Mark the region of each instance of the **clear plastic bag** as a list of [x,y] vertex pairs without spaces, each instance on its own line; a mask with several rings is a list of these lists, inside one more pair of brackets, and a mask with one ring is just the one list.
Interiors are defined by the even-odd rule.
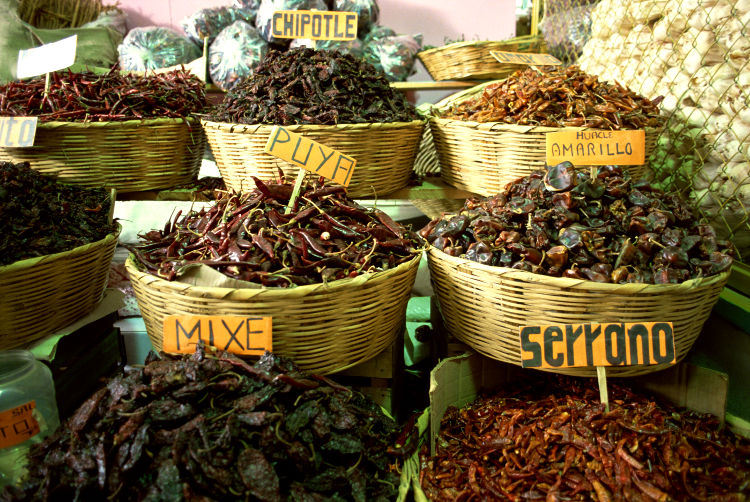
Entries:
[[118,48],[120,68],[124,70],[137,71],[143,71],[172,66],[180,64],[186,64],[200,57],[202,52],[200,48],[187,38],[170,29],[162,27],[151,26],[135,28],[128,33]]
[[233,5],[237,7],[249,10],[256,14],[262,0],[234,0]]
[[123,11],[116,8],[112,8],[101,12],[95,20],[84,24],[80,28],[110,28],[118,32],[124,37],[128,33],[127,22],[127,14]]
[[188,37],[202,47],[205,36],[209,39],[209,44],[213,42],[219,32],[236,21],[241,20],[251,24],[254,23],[256,13],[252,10],[238,7],[228,6],[201,9],[182,20],[181,24]]
[[326,3],[322,0],[261,0],[256,16],[255,25],[263,39],[271,43],[284,42],[284,40],[280,40],[273,37],[272,30],[272,21],[274,12],[281,10],[328,10]]
[[371,27],[377,23],[379,16],[379,7],[375,0],[334,0],[333,6],[333,10],[340,11],[356,12],[358,15],[358,28],[357,37],[361,38],[370,31]]
[[421,49],[422,41],[422,34],[408,35],[388,36],[374,40],[365,46],[364,57],[367,61],[385,73],[389,81],[404,81],[415,72],[414,67],[416,55]]
[[397,36],[396,32],[392,29],[388,27],[377,25],[373,25],[370,29],[368,33],[363,37],[361,37],[365,46],[366,46],[373,42],[384,38],[393,36]]
[[[319,40],[315,40],[314,48],[320,50],[336,50],[345,54],[350,54],[356,57],[362,57],[363,53],[363,44],[361,40],[356,39],[351,41]],[[290,45],[290,48],[303,47],[313,47],[313,41],[309,39],[293,39]]]
[[212,82],[225,91],[231,89],[240,79],[252,74],[253,69],[264,57],[268,49],[268,43],[261,37],[256,28],[243,21],[235,21],[218,34],[209,49],[209,72]]

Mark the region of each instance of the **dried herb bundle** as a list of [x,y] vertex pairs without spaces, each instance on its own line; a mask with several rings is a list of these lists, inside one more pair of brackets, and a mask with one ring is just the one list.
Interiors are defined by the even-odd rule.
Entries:
[[287,182],[265,183],[255,178],[257,188],[251,192],[235,193],[224,192],[209,208],[191,212],[180,219],[180,212],[160,231],[154,230],[140,236],[145,242],[131,248],[137,260],[151,273],[173,281],[188,267],[198,264],[208,265],[232,278],[259,283],[263,285],[284,287],[324,282],[392,268],[413,258],[420,248],[416,234],[395,222],[381,210],[363,208],[345,196],[345,187],[338,185],[325,186],[322,180],[304,186],[292,212],[284,214],[294,186]]
[[100,240],[115,230],[115,225],[107,223],[112,202],[108,190],[87,188],[56,183],[53,177],[43,175],[29,167],[28,163],[15,164],[3,161],[0,165],[0,233],[6,238],[0,239],[0,265],[6,265],[22,259],[57,253]]
[[617,166],[603,167],[593,180],[588,173],[576,172],[571,162],[563,162],[544,173],[536,172],[507,185],[501,194],[480,200],[469,198],[458,215],[444,215],[432,221],[418,232],[435,247],[453,256],[459,256],[488,265],[503,266],[547,275],[616,283],[677,283],[693,278],[717,274],[729,268],[732,263],[733,248],[730,242],[718,239],[710,224],[700,224],[688,203],[675,194],[665,194],[644,180],[634,182]]
[[480,122],[499,122],[511,124],[557,127],[564,126],[579,126],[603,129],[641,129],[645,127],[659,127],[662,122],[658,108],[661,98],[652,101],[633,92],[617,83],[611,84],[600,82],[596,76],[588,75],[575,66],[551,68],[547,66],[544,72],[531,68],[516,72],[505,80],[488,85],[479,97],[458,104],[440,115],[446,118]]
[[360,393],[334,383],[324,377],[303,375],[288,361],[268,353],[252,366],[227,352],[205,353],[200,346],[194,355],[177,358],[150,356],[144,368],[128,367],[82,405],[68,421],[29,454],[29,479],[19,488],[6,489],[3,500],[206,500],[336,500],[379,501],[394,500],[399,481],[394,458],[386,453],[398,434],[395,422],[384,415],[381,409]]
[[16,81],[0,86],[0,116],[38,116],[40,121],[118,121],[148,118],[180,118],[202,111],[207,105],[205,86],[198,78],[184,70],[176,70],[168,73],[143,76],[122,73],[114,69],[107,73],[100,75],[90,72],[75,73],[68,71],[51,73],[50,93],[44,98],[45,77],[39,77],[26,81]]
[[212,111],[211,119],[216,121],[251,124],[276,124],[280,125],[303,124],[331,125],[342,123],[369,123],[411,121],[418,118],[415,110],[401,92],[393,90],[384,75],[362,59],[335,51],[318,51],[306,48],[296,48],[283,53],[272,49],[259,65],[255,67],[253,75],[241,81],[228,92],[223,102]]
[[741,501],[750,493],[750,442],[731,433],[713,416],[661,405],[620,385],[608,383],[612,409],[607,414],[598,398],[598,391],[583,379],[547,378],[533,385],[480,399],[463,409],[449,408],[442,419],[434,458],[425,448],[421,453],[421,486],[431,501],[480,500],[515,500],[542,501],[576,500],[677,501],[702,500]]

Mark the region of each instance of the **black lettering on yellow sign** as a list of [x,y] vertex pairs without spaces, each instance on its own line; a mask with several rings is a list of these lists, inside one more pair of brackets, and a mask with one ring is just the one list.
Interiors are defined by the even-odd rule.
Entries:
[[181,316],[173,315],[165,318],[163,339],[164,343],[163,351],[171,353],[193,353],[196,345],[201,341],[210,346],[237,354],[250,355],[260,355],[266,350],[272,350],[271,317],[226,316]]
[[570,324],[560,325],[526,326],[520,328],[520,334],[522,365],[526,367],[551,368],[640,365],[669,364],[676,362],[672,322],[650,322],[645,323]]
[[546,160],[549,165],[554,165],[565,160],[569,161],[576,165],[641,165],[645,163],[645,130],[622,130],[618,131],[598,130],[574,130],[563,130],[546,134]]
[[358,14],[353,12],[337,11],[278,11],[274,12],[272,19],[272,33],[275,38],[299,38],[317,40],[355,40],[357,36]]

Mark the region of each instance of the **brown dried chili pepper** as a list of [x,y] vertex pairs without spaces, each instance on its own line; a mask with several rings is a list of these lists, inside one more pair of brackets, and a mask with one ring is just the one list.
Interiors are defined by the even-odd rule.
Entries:
[[455,500],[457,494],[472,494],[478,500],[498,498],[505,500],[678,500],[744,500],[750,488],[750,441],[732,434],[715,417],[662,405],[617,383],[609,383],[610,401],[616,406],[606,414],[595,390],[583,380],[558,376],[534,375],[522,386],[481,398],[462,409],[448,408],[442,420],[436,443],[436,455],[431,457],[425,447],[420,454],[420,485],[432,501]]
[[[689,279],[712,275],[728,269],[735,253],[731,243],[719,240],[710,225],[698,223],[698,216],[686,217],[692,213],[687,202],[672,194],[666,194],[644,181],[634,181],[617,166],[604,166],[592,180],[588,172],[576,172],[570,161],[550,168],[546,176],[539,171],[508,184],[501,194],[481,199],[468,199],[459,214],[442,214],[418,232],[428,242],[445,253],[490,265],[506,267],[554,276],[614,283],[650,282],[657,283],[679,283]],[[616,192],[607,189],[613,186],[619,187]]]
[[419,242],[415,232],[401,226],[379,210],[364,208],[346,197],[345,190],[327,190],[321,179],[303,187],[299,201],[308,201],[310,205],[290,214],[281,214],[292,193],[292,184],[285,181],[276,182],[256,180],[257,190],[245,193],[223,192],[211,207],[176,217],[166,224],[163,231],[153,231],[140,235],[143,243],[130,247],[137,262],[141,263],[149,272],[169,280],[178,279],[184,268],[198,264],[210,266],[232,278],[259,283],[266,286],[281,287],[310,284],[356,276],[362,273],[392,268],[415,257],[419,251]]
[[476,122],[497,122],[526,125],[538,125],[552,127],[569,126],[605,129],[641,129],[645,127],[658,127],[663,121],[659,114],[658,105],[659,99],[653,101],[638,95],[620,85],[601,82],[595,77],[582,72],[577,66],[564,67],[546,67],[542,69],[530,68],[518,71],[503,81],[488,85],[479,97],[460,103],[439,115],[443,117]]

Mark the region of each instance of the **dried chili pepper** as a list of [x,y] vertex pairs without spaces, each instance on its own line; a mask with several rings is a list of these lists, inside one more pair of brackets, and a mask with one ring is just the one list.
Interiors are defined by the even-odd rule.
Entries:
[[[289,361],[267,353],[252,366],[225,352],[209,352],[201,345],[193,356],[150,355],[144,368],[131,367],[111,380],[82,406],[79,412],[44,442],[33,446],[28,458],[28,476],[22,485],[0,492],[1,500],[337,500],[395,500],[399,483],[398,467],[403,458],[387,453],[399,434],[398,426],[374,403],[357,391],[329,383],[328,379],[306,377]],[[216,386],[220,382],[234,382],[230,385]]]
[[445,215],[433,220],[418,233],[439,250],[485,264],[508,267],[554,276],[585,278],[597,282],[625,283],[630,282],[679,283],[689,279],[717,274],[729,268],[735,253],[731,243],[717,239],[711,226],[699,223],[687,202],[672,194],[666,194],[642,181],[633,182],[619,167],[606,166],[592,180],[589,173],[577,172],[569,161],[550,168],[546,174],[536,172],[507,185],[502,193],[492,197],[467,200],[463,209],[456,215]]
[[159,117],[180,118],[202,111],[207,105],[205,86],[199,79],[186,70],[175,70],[167,73],[142,76],[124,73],[114,69],[102,75],[91,72],[75,73],[69,70],[51,73],[49,93],[44,96],[45,76],[25,81],[16,81],[0,86],[0,116],[38,116],[40,121],[118,121]]
[[5,265],[22,259],[57,253],[100,240],[115,230],[116,226],[109,223],[108,218],[112,203],[109,191],[62,184],[57,182],[53,176],[44,175],[30,168],[28,163],[14,163],[2,162],[0,166],[0,232],[5,237],[0,240],[0,265]]
[[617,83],[611,84],[599,81],[596,76],[588,75],[575,66],[566,67],[546,67],[542,70],[531,68],[516,72],[505,80],[488,85],[479,97],[458,104],[438,115],[447,118],[480,122],[499,122],[511,124],[547,126],[552,127],[570,126],[617,130],[622,129],[640,129],[646,127],[658,127],[663,121],[659,114],[658,105],[661,99],[650,100],[635,93]]
[[418,119],[415,109],[406,99],[402,93],[393,89],[384,74],[362,59],[335,51],[296,48],[285,52],[271,50],[253,70],[253,74],[242,80],[228,92],[223,102],[210,112],[210,118],[215,121],[254,124],[326,124],[411,121]]
[[148,232],[140,236],[144,243],[130,247],[136,260],[150,272],[170,280],[178,279],[186,267],[198,264],[208,265],[232,278],[259,283],[263,285],[285,287],[324,282],[392,268],[411,259],[419,252],[420,244],[415,233],[395,222],[380,210],[361,207],[339,189],[329,190],[322,179],[304,186],[300,194],[298,211],[288,214],[282,214],[292,192],[292,185],[287,182],[264,182],[256,179],[256,191],[241,193],[222,192],[210,208],[189,213],[166,224],[164,230]]
[[476,499],[548,501],[553,500],[677,500],[745,500],[750,492],[750,441],[732,434],[713,416],[658,404],[648,397],[612,382],[608,385],[612,409],[606,413],[596,390],[584,380],[557,376],[539,375],[519,387],[481,398],[462,409],[451,407],[445,412],[436,441],[436,455],[431,457],[426,448],[421,451],[420,485],[433,502]]

